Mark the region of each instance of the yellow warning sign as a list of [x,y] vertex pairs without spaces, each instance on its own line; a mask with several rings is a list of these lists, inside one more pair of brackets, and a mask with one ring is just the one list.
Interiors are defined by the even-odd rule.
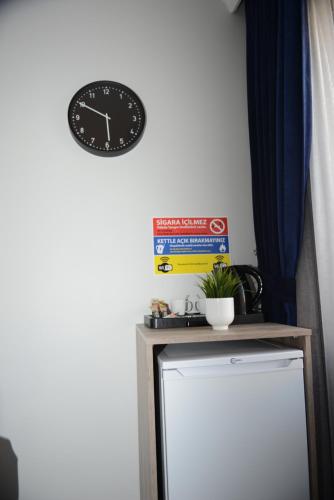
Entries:
[[231,261],[230,254],[223,254],[218,255],[206,254],[196,254],[174,255],[156,255],[154,258],[154,272],[159,275],[174,274],[190,274],[207,273],[218,267],[231,265]]

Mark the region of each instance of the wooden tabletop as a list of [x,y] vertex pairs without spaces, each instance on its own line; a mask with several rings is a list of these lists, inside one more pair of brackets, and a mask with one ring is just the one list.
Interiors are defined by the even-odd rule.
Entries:
[[230,326],[228,330],[224,331],[216,331],[209,327],[196,327],[165,329],[151,329],[142,324],[137,324],[137,335],[141,336],[143,341],[148,345],[166,344],[194,342],[227,341],[232,340],[265,339],[283,337],[302,337],[311,335],[311,330],[306,328],[296,327],[273,323],[260,323],[256,324],[243,324]]

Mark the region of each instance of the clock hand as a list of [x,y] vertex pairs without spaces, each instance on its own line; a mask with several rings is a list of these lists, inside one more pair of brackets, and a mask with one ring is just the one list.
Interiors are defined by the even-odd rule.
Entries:
[[109,124],[110,116],[109,118],[108,114],[105,115],[106,121],[107,131],[108,141],[110,141],[110,137]]
[[110,116],[109,118],[107,114],[104,114],[87,105],[83,102],[79,102],[80,106],[83,107],[84,107],[110,120]]

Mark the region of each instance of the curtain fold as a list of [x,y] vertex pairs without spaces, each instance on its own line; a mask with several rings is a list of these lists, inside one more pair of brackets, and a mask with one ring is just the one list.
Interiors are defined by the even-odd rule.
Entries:
[[265,285],[263,300],[263,309],[266,320],[296,325],[296,273],[303,228],[305,195],[309,168],[311,121],[311,98],[307,12],[305,0],[246,0],[248,113],[252,171],[254,221],[259,269],[263,272]]
[[312,77],[313,97],[313,130],[311,164],[311,187],[316,255],[317,259],[325,355],[326,365],[330,415],[332,456],[334,457],[334,319],[333,310],[334,256],[334,144],[333,136],[334,126],[334,28],[333,3],[329,0],[309,0],[309,17]]
[[308,188],[306,199],[304,233],[297,275],[297,312],[298,326],[312,328],[312,335],[313,383],[316,429],[319,499],[324,500],[333,500],[334,494],[333,460],[331,452],[329,414],[328,409],[328,395],[324,357],[324,348],[321,313],[315,245],[310,186]]

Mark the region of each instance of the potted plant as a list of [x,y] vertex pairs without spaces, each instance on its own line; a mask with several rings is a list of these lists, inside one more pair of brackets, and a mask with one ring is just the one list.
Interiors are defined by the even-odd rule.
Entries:
[[234,297],[241,283],[239,278],[233,271],[227,267],[220,267],[200,278],[199,287],[205,295],[205,302],[206,318],[208,322],[214,330],[224,330],[228,329],[228,325],[232,323],[234,318]]

